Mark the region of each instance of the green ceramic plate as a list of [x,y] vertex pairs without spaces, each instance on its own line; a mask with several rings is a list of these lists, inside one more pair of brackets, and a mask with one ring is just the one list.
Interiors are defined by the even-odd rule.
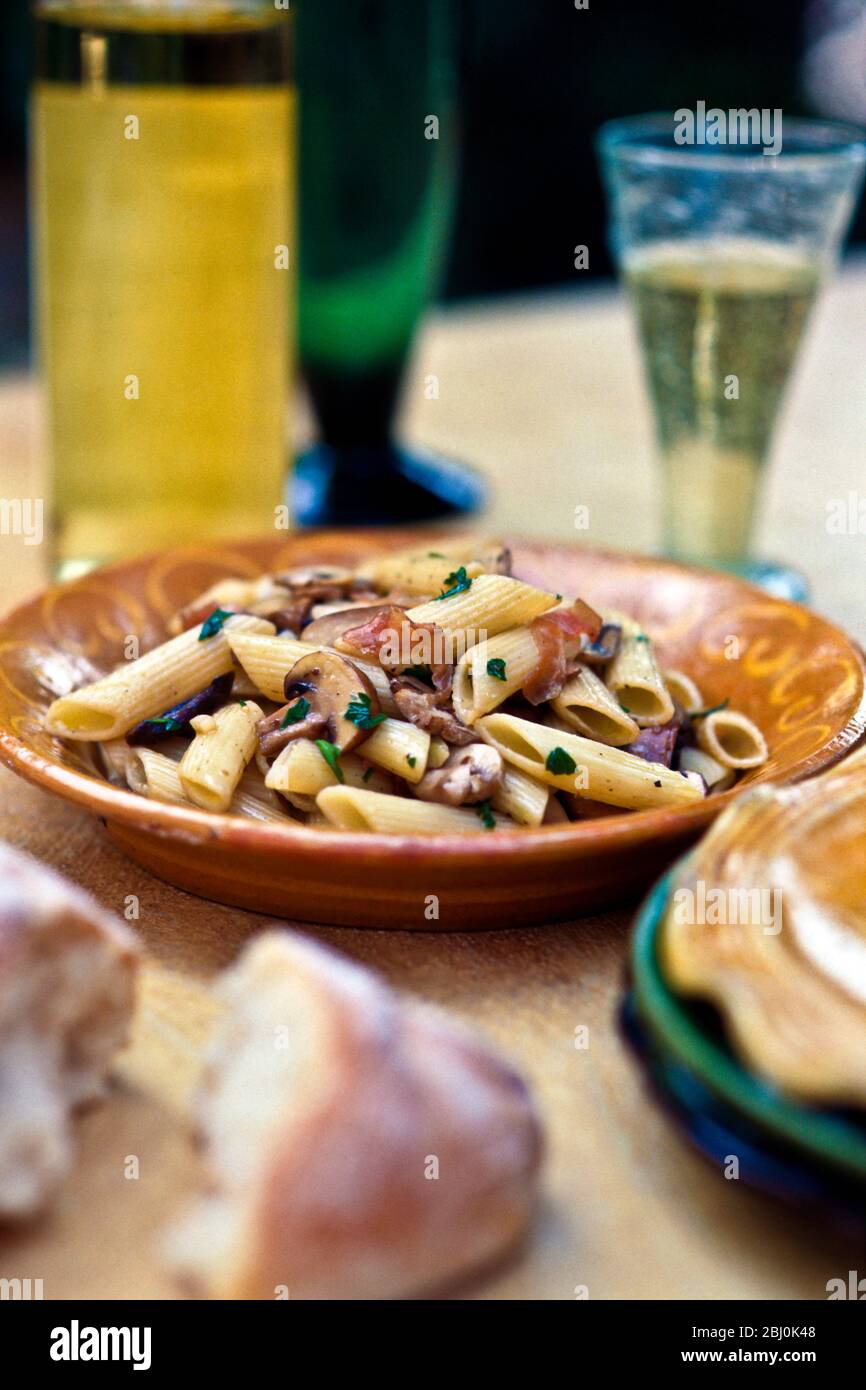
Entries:
[[708,1089],[760,1127],[785,1140],[823,1164],[829,1164],[862,1180],[866,1171],[866,1133],[856,1122],[831,1111],[813,1109],[785,1097],[768,1083],[749,1073],[735,1058],[722,1039],[714,1035],[709,1013],[694,1001],[671,992],[661,974],[655,945],[677,865],[654,886],[639,912],[632,941],[633,988],[637,1012],[659,1046],[688,1067]]

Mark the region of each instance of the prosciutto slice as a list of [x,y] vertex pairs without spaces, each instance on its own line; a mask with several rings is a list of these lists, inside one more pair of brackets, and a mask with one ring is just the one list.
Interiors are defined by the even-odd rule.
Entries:
[[544,703],[558,695],[569,674],[569,664],[578,653],[583,643],[595,641],[602,626],[602,618],[588,605],[578,598],[570,608],[559,608],[535,618],[529,626],[538,654],[537,663],[523,687],[523,695],[533,705]]

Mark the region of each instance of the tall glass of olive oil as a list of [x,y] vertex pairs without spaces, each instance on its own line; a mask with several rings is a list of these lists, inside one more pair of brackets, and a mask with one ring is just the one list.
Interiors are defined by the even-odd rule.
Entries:
[[750,144],[676,144],[674,117],[645,117],[611,123],[601,131],[600,150],[613,213],[613,244],[635,309],[662,468],[662,523],[667,552],[678,558],[744,571],[784,589],[786,571],[750,561],[750,543],[762,475],[769,456],[774,428],[815,296],[837,253],[862,179],[866,149],[858,132],[832,123],[784,120],[778,152],[770,154]]
[[37,341],[45,388],[53,487],[52,510],[56,566],[64,577],[124,553],[273,528],[282,496],[294,300],[295,236],[295,110],[291,13],[271,0],[127,0],[89,4],[43,0],[36,5],[36,78],[32,109],[32,192],[35,228]]

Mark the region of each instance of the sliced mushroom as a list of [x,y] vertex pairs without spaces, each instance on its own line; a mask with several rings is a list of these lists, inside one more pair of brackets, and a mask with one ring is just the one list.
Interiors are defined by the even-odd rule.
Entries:
[[421,799],[456,806],[475,804],[489,799],[501,788],[504,770],[502,757],[497,750],[486,744],[478,742],[452,751],[445,763],[437,769],[426,772],[414,789],[415,795]]
[[447,691],[432,690],[413,677],[402,676],[391,679],[390,684],[392,695],[399,714],[405,719],[430,733],[431,737],[439,736],[452,745],[467,746],[474,742],[474,732],[461,722],[454,713],[450,695]]
[[381,709],[375,689],[366,675],[349,660],[333,651],[321,650],[304,655],[292,668],[285,678],[284,693],[289,703],[303,697],[311,705],[308,717],[315,713],[324,719],[327,732],[323,735],[344,753],[351,751],[366,739],[375,728]]
[[595,640],[585,646],[580,653],[580,661],[591,665],[605,664],[612,660],[616,655],[619,649],[622,633],[622,629],[619,624],[611,623],[604,623],[599,631]]
[[348,592],[354,582],[355,577],[353,571],[340,567],[322,565],[314,566],[296,567],[272,576],[275,583],[295,593],[310,593],[325,589],[335,590],[334,597],[340,592]]

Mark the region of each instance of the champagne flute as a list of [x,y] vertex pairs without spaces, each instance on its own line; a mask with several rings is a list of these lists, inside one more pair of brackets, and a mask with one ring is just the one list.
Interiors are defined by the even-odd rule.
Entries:
[[610,122],[600,130],[598,146],[612,213],[613,249],[635,308],[664,479],[662,498],[665,548],[673,558],[734,570],[787,596],[805,597],[801,578],[783,567],[753,560],[749,550],[758,494],[779,409],[819,287],[833,267],[862,180],[866,147],[858,130],[829,122],[784,119],[778,154],[765,153],[753,145],[678,144],[673,116],[645,116]]

